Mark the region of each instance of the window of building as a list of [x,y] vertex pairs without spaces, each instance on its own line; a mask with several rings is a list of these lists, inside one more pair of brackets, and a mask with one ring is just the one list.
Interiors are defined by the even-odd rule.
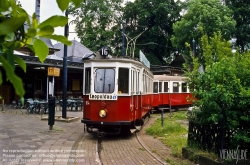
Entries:
[[37,79],[36,82],[36,91],[38,92],[42,92],[42,80],[41,79]]
[[79,91],[81,86],[80,84],[80,80],[74,79],[72,81],[72,91]]

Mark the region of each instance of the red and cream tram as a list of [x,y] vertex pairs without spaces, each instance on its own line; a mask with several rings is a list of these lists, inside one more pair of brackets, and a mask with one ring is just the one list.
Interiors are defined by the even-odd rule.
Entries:
[[176,109],[184,107],[188,107],[192,104],[189,100],[193,97],[192,96],[189,91],[189,89],[186,82],[185,81],[185,77],[179,76],[156,75],[155,75],[154,74],[153,87],[153,105],[154,109],[160,110],[163,109]]
[[92,59],[84,61],[84,69],[83,110],[83,117],[81,121],[82,123],[86,124],[87,130],[90,133],[97,129],[101,132],[110,133],[120,133],[121,129],[129,130],[130,128],[134,128],[143,124],[144,119],[150,112],[152,108],[153,88],[153,73],[145,66],[141,62],[126,58],[101,58],[99,59]]

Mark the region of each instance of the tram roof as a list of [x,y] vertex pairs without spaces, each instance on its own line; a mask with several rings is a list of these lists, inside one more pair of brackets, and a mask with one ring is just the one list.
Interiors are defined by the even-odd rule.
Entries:
[[98,58],[86,60],[85,59],[84,63],[93,62],[116,62],[127,63],[131,63],[137,65],[138,65],[145,68],[152,74],[153,74],[151,70],[150,72],[150,68],[149,68],[139,61],[139,59],[135,59],[128,57],[124,56],[126,57],[120,57],[104,58]]
[[175,76],[161,75],[154,75],[154,80],[161,80],[165,81],[163,80],[168,81],[185,81],[186,77],[180,76]]

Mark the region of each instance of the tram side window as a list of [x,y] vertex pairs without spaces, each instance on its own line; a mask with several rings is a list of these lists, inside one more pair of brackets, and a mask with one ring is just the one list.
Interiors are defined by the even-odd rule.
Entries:
[[129,84],[129,69],[125,68],[119,68],[118,79],[118,93],[121,94],[119,93],[124,93],[128,94]]
[[173,92],[178,93],[179,91],[179,83],[177,82],[173,82]]
[[182,88],[181,88],[183,93],[186,93],[187,91],[187,83],[182,83]]
[[159,91],[161,94],[162,90],[162,82],[159,82]]
[[169,92],[168,89],[168,82],[164,82],[164,91],[165,93]]
[[85,73],[85,89],[84,93],[90,93],[91,78],[91,68],[86,68]]
[[115,70],[110,68],[100,68],[95,70],[95,74],[94,91],[97,93],[113,93],[115,88]]
[[158,82],[153,82],[153,87],[154,85],[153,92],[154,93],[158,93]]

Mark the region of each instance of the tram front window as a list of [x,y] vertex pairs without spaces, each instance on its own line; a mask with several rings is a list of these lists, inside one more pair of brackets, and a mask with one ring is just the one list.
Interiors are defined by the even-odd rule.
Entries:
[[106,69],[102,68],[104,69],[96,69],[95,74],[94,91],[97,93],[113,93],[115,88],[115,70],[113,69]]

